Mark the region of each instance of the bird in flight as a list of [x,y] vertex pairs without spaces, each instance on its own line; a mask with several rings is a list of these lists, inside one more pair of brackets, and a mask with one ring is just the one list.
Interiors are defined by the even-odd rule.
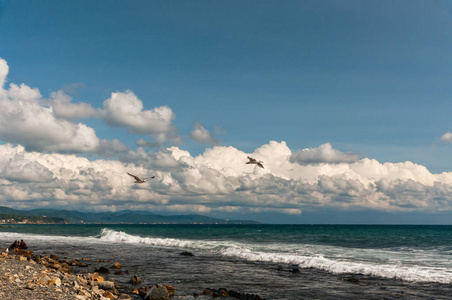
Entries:
[[262,161],[257,161],[257,160],[253,158],[248,156],[249,161],[245,163],[248,164],[257,164],[259,167],[264,168],[263,163]]
[[133,175],[134,174],[126,173],[131,176],[136,180],[135,183],[145,183],[147,182],[144,180],[149,179],[155,178],[155,176],[147,177],[142,179],[137,176]]

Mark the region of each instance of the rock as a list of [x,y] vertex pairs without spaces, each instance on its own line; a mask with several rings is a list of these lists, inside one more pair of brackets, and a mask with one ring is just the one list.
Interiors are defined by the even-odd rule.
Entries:
[[117,299],[118,300],[132,300],[132,297],[130,295],[126,294],[120,294]]
[[59,260],[59,257],[58,256],[54,254],[50,254],[50,258],[54,260]]
[[180,255],[185,256],[194,256],[194,254],[190,252],[186,251],[184,251],[180,253]]
[[171,297],[175,295],[175,288],[173,286],[169,285],[165,285],[163,286],[167,289],[169,296],[170,297]]
[[136,275],[135,275],[130,279],[129,283],[133,284],[134,285],[138,285],[142,283],[142,282],[141,278]]
[[150,289],[150,287],[148,286],[143,286],[145,287],[140,287],[138,290],[138,295],[143,298],[144,298],[146,294],[147,294]]
[[294,270],[293,268],[291,272],[295,274],[300,274],[301,272],[298,268],[294,268]]
[[91,290],[94,293],[100,296],[104,296],[103,295],[105,292],[105,290],[101,289],[97,286],[93,286]]
[[234,291],[229,291],[224,288],[221,288],[217,290],[213,289],[207,289],[203,292],[206,294],[206,293],[213,296],[214,297],[228,297],[236,298],[242,300],[263,300],[263,298],[256,294],[241,293]]
[[163,285],[157,284],[158,285],[154,285],[147,293],[144,298],[146,300],[165,300],[169,299],[169,295],[167,290]]
[[97,271],[99,273],[105,274],[109,274],[110,273],[109,269],[108,269],[104,267],[100,267]]
[[136,289],[132,289],[131,292],[133,294],[139,295],[140,294],[138,289],[134,288]]
[[122,265],[120,263],[116,262],[109,268],[114,269],[121,269],[122,267]]
[[61,282],[60,278],[55,278],[54,281],[56,286],[59,287],[61,286]]
[[111,292],[107,291],[103,294],[103,298],[104,297],[112,300],[116,298]]
[[210,295],[215,298],[218,297],[225,297],[229,296],[229,292],[225,288],[215,289],[208,288],[203,291],[204,296],[205,295]]
[[105,290],[114,290],[115,288],[115,283],[112,281],[100,281],[102,282],[98,282],[98,287]]
[[346,278],[343,280],[350,282],[358,284],[360,283],[360,281],[357,277],[351,276],[353,277]]
[[46,274],[42,273],[38,275],[38,283],[45,285],[47,285],[49,283],[50,279]]
[[96,272],[90,276],[89,279],[90,281],[94,281],[99,282],[104,281],[104,278],[103,277],[99,275],[100,274]]
[[27,250],[23,249],[17,249],[16,247],[15,252],[19,255],[25,256],[31,258],[33,256],[32,251]]
[[77,266],[80,262],[81,261],[75,260],[70,260],[68,264],[72,266]]
[[85,286],[89,283],[88,282],[86,279],[79,275],[77,275],[77,279],[81,285]]

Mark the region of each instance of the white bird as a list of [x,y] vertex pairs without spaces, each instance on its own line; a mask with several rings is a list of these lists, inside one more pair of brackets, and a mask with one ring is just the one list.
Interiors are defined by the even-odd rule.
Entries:
[[245,163],[248,164],[257,164],[259,167],[264,168],[263,163],[262,161],[258,161],[255,159],[248,156],[249,161]]
[[136,180],[135,183],[145,183],[147,182],[144,180],[149,179],[155,178],[155,176],[147,177],[142,179],[137,176],[133,175],[134,174],[126,173],[131,176]]

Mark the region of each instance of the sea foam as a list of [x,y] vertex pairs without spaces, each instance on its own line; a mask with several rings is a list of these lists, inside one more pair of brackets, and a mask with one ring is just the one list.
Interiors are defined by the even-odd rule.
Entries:
[[441,263],[448,263],[446,257],[438,260],[430,265],[428,260],[422,260],[411,252],[386,251],[379,249],[354,249],[320,245],[280,244],[251,244],[232,241],[190,240],[171,238],[141,237],[123,232],[104,228],[101,232],[100,240],[110,242],[151,245],[161,247],[167,247],[186,248],[194,250],[200,250],[250,261],[258,261],[285,264],[297,265],[302,268],[315,268],[335,274],[342,274],[351,273],[405,280],[415,282],[435,282],[448,284],[452,283],[452,270]]

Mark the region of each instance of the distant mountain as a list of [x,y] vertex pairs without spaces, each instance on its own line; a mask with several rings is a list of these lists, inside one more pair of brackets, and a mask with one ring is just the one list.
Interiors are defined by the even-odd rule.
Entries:
[[59,218],[67,220],[71,223],[98,224],[259,224],[259,222],[244,220],[233,220],[212,218],[205,216],[195,214],[183,215],[160,215],[149,212],[139,211],[132,211],[128,210],[116,212],[104,212],[98,213],[67,210],[44,209],[22,210],[17,210],[0,206],[0,214],[4,214],[22,216],[31,216],[53,218]]

